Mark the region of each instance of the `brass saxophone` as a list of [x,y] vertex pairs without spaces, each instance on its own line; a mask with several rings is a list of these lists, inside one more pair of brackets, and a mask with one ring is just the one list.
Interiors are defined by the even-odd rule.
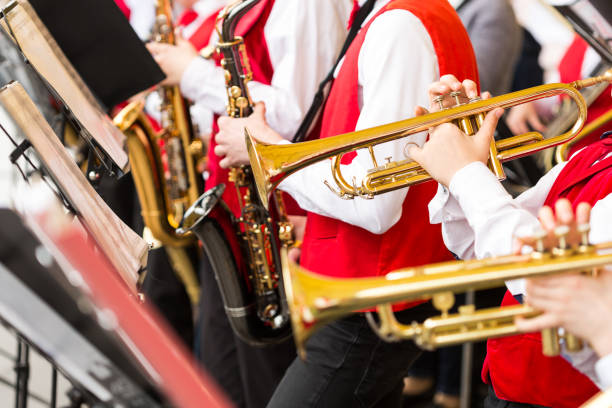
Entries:
[[[221,291],[228,317],[236,333],[248,343],[257,345],[278,343],[290,335],[289,315],[282,283],[282,271],[281,252],[286,252],[288,247],[293,244],[292,226],[288,221],[280,195],[276,195],[274,218],[259,201],[253,176],[249,165],[230,169],[229,180],[236,192],[242,211],[238,219],[219,201],[225,186],[218,186],[204,195],[199,204],[191,208],[183,228],[190,229],[199,237],[210,260]],[[217,18],[221,25],[218,29],[220,41],[217,48],[223,57],[222,63],[225,73],[228,101],[227,114],[232,117],[244,117],[252,114],[253,106],[246,84],[253,78],[242,38],[235,36],[235,28],[241,17],[260,0],[244,0],[229,6]],[[234,270],[228,274],[228,259],[233,253],[234,261],[231,266]],[[224,249],[218,249],[221,241],[225,243]],[[222,240],[220,234],[226,236]]]
[[[196,168],[206,158],[204,144],[195,134],[188,108],[188,104],[182,96],[178,86],[163,86],[158,89],[161,98],[161,131],[157,133],[144,113],[144,104],[140,101],[132,102],[115,116],[114,122],[126,135],[132,174],[141,205],[144,222],[153,237],[164,246],[169,256],[173,268],[183,281],[193,304],[196,304],[199,297],[199,286],[193,266],[183,249],[196,243],[195,237],[191,233],[181,234],[176,231],[187,210],[198,198],[203,190],[203,180]],[[153,32],[154,41],[172,44],[176,42],[172,20],[172,0],[156,0],[156,19]]]

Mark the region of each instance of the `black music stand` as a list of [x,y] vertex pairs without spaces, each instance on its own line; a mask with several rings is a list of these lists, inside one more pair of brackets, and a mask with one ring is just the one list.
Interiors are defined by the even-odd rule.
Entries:
[[66,56],[91,90],[108,109],[134,95],[155,85],[166,77],[113,0],[28,0]]
[[596,50],[601,57],[608,65],[612,65],[612,2],[608,0],[552,0],[550,2],[570,23],[579,35],[584,38],[593,49]]
[[[24,341],[33,346],[64,373],[82,391],[74,396],[75,404],[81,401],[97,403],[106,395],[106,401],[130,408],[159,408],[167,406],[168,402],[156,390],[153,382],[134,361],[133,357],[128,354],[113,330],[106,329],[100,322],[100,311],[92,304],[87,295],[70,282],[54,258],[35,236],[24,226],[20,217],[10,209],[0,209],[0,276],[0,320],[15,330]],[[22,375],[17,382],[20,395],[27,391],[27,378]]]

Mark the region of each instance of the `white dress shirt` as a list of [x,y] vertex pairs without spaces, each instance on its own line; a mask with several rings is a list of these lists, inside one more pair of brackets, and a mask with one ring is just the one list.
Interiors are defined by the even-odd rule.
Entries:
[[[462,259],[481,258],[512,254],[515,237],[528,236],[540,226],[537,216],[539,210],[543,205],[555,180],[565,165],[561,162],[540,179],[536,185],[514,199],[508,194],[496,178],[485,165],[479,162],[473,162],[457,172],[451,181],[448,190],[440,185],[436,195],[429,204],[430,222],[434,224],[441,223],[444,241],[448,249]],[[612,218],[612,194],[594,205],[591,217],[591,242],[600,242],[606,238],[612,239],[612,223],[604,221]],[[523,293],[523,281],[507,282],[508,289],[515,295]]]
[[[378,17],[371,25],[359,54],[358,65],[359,100],[360,114],[355,130],[368,128],[413,117],[416,105],[428,106],[428,85],[439,78],[437,57],[429,34],[419,19],[407,10],[391,10]],[[370,200],[360,198],[341,200],[324,185],[324,179],[334,186],[329,159],[308,167],[290,176],[280,184],[279,188],[289,193],[303,209],[361,227],[373,233],[382,234],[399,221],[408,189],[403,189],[377,196]],[[396,160],[405,160],[404,147],[409,142],[423,144],[427,135],[420,134],[376,146],[374,150],[379,163],[384,163],[386,157]],[[359,150],[351,164],[341,166],[346,179],[350,181],[354,175],[359,181],[373,165],[367,150]],[[389,0],[377,2],[376,6],[364,24],[386,4]]]
[[155,0],[125,0],[126,5],[130,10],[130,24],[141,40],[145,41],[150,38],[151,33],[155,19]]
[[[264,33],[274,73],[270,86],[253,81],[248,84],[253,101],[264,101],[266,105],[266,118],[270,126],[280,133],[285,139],[291,139],[310,105],[319,84],[332,66],[347,34],[345,25],[352,8],[352,2],[348,0],[284,0],[275,2],[264,29]],[[218,114],[225,114],[227,102],[223,69],[217,66],[211,61],[197,58],[188,67],[181,80],[181,90],[186,97]],[[216,41],[216,32],[214,35],[211,41]]]
[[[528,236],[540,225],[536,215],[543,205],[555,180],[566,163],[560,163],[549,172],[533,187],[514,199],[506,192],[497,179],[483,163],[475,162],[468,165],[455,174],[448,189],[439,186],[438,192],[429,205],[431,223],[442,223],[443,238],[447,247],[462,259],[479,258],[512,254],[514,237],[519,236]],[[612,355],[599,359],[592,349],[588,348],[577,353],[564,352],[563,356],[578,370],[587,376],[603,390],[612,386]],[[591,230],[589,236],[590,242],[594,244],[612,241],[612,193],[595,203],[591,212]],[[512,295],[524,294],[524,280],[505,282]]]
[[595,370],[597,377],[599,381],[598,385],[604,390],[612,388],[612,353],[600,359],[595,365]]
[[[209,17],[221,9],[227,4],[227,0],[200,0],[194,4],[192,8],[199,16],[187,26],[181,27],[181,34],[183,38],[189,39]],[[201,104],[193,103],[190,107],[190,111],[192,122],[197,128],[197,133],[202,136],[211,134],[214,120],[214,114],[212,110]],[[147,113],[157,121],[160,122],[161,118],[161,97],[157,92],[153,92],[146,98],[145,109]]]

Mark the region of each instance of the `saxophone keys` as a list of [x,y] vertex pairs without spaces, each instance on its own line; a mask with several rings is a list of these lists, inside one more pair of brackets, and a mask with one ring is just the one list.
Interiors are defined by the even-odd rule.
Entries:
[[[231,88],[230,86],[229,92],[230,96],[235,99],[238,99],[242,97],[242,90],[237,86],[232,86]],[[240,107],[238,104],[238,101],[236,101],[237,106]],[[230,77],[231,79],[231,74]]]
[[247,108],[249,106],[249,102],[247,98],[242,96],[241,96],[236,99],[236,106],[240,109],[242,110]]

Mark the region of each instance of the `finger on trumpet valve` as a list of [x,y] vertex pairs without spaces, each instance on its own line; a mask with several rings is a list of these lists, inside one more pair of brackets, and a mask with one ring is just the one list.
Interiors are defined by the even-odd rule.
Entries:
[[544,239],[547,237],[547,233],[544,229],[540,227],[535,227],[531,235],[531,237],[535,240],[534,251],[532,255],[533,256],[538,258],[542,258],[545,254],[546,250]]
[[444,95],[439,95],[435,97],[434,97],[432,101],[433,103],[437,103],[440,110],[444,110],[445,109],[444,104]]
[[580,252],[589,252],[591,248],[589,242],[590,224],[586,223],[578,225],[577,229],[580,234],[581,238],[579,249]]
[[563,256],[568,254],[569,248],[568,242],[567,240],[570,230],[569,226],[565,225],[561,225],[554,229],[554,233],[557,239],[557,246],[553,250],[553,254],[557,256]]

